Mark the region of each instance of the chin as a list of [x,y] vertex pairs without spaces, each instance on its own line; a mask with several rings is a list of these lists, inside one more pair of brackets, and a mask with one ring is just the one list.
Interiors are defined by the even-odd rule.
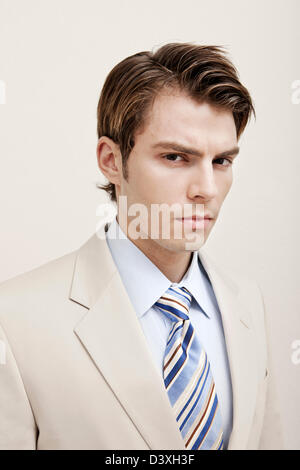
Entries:
[[196,238],[192,237],[180,239],[173,239],[169,240],[161,239],[155,241],[160,245],[160,246],[172,252],[176,252],[178,253],[198,251],[204,244],[206,240],[202,237],[200,233]]

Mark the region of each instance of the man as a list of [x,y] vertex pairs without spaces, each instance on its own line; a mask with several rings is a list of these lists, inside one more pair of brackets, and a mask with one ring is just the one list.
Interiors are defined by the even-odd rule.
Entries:
[[109,223],[102,223],[98,231],[78,250],[0,285],[0,306],[1,342],[6,348],[0,376],[0,448],[5,449],[237,449],[282,448],[280,421],[267,349],[267,338],[263,300],[257,282],[224,271],[202,250],[232,183],[232,165],[239,151],[238,140],[254,110],[249,93],[239,80],[234,66],[219,47],[175,43],[162,46],[156,53],[142,52],[122,60],[109,74],[103,87],[98,106],[98,138],[97,154],[99,167],[109,182],[102,186],[117,205],[117,216]]

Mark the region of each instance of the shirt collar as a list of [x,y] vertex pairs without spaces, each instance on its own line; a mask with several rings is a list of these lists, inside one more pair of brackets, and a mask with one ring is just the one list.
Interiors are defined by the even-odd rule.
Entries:
[[115,217],[110,224],[106,234],[106,240],[115,263],[118,269],[120,276],[138,317],[144,315],[165,292],[171,285],[176,286],[184,286],[190,291],[201,310],[206,316],[210,318],[214,307],[209,290],[209,279],[200,261],[197,250],[192,253],[192,259],[189,268],[179,283],[172,283],[150,260],[125,234],[122,230]]

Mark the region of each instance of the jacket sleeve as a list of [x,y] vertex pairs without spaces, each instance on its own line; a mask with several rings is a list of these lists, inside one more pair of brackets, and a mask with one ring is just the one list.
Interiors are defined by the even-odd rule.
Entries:
[[7,339],[2,327],[0,325],[0,450],[35,450],[38,432],[36,424],[18,367]]
[[267,376],[265,380],[267,381],[267,388],[265,408],[262,430],[259,443],[259,449],[264,450],[284,450],[284,444],[282,423],[275,379],[273,362],[270,345],[270,331],[268,318],[262,293],[260,287],[259,288],[264,308],[265,326],[267,346],[267,353],[268,357],[267,362]]

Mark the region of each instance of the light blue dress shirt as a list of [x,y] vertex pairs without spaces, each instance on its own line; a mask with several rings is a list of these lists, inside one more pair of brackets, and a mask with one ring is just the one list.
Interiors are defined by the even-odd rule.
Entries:
[[221,316],[213,289],[196,251],[192,253],[192,260],[188,269],[179,283],[172,283],[150,260],[132,241],[128,239],[120,227],[115,216],[109,227],[105,237],[112,256],[129,297],[134,308],[152,355],[155,364],[161,377],[163,377],[163,362],[165,347],[172,323],[154,304],[166,291],[171,286],[184,286],[192,293],[193,298],[190,309],[190,318],[197,335],[208,356],[211,366],[223,420],[224,442],[224,449],[226,449],[232,429],[232,390],[229,366]]

